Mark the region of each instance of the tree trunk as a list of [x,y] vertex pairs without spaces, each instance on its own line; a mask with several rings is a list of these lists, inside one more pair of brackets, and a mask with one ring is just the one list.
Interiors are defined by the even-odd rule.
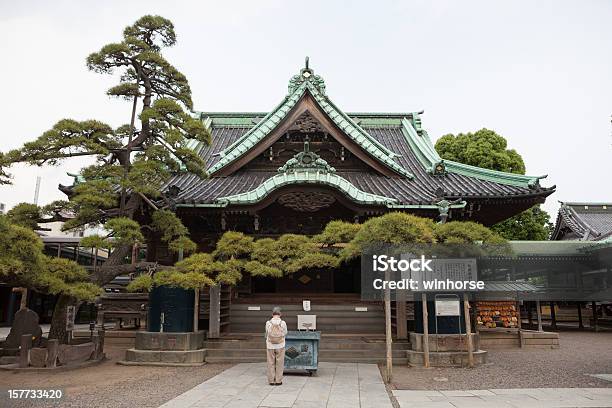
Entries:
[[57,339],[60,344],[66,344],[68,341],[68,333],[66,330],[66,314],[68,306],[76,306],[78,301],[74,298],[66,295],[60,295],[55,305],[48,338],[51,339]]

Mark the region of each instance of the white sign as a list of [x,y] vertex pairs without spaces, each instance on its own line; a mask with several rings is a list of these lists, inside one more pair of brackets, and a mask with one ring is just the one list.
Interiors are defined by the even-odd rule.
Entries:
[[310,300],[303,300],[303,310],[307,312],[311,310]]
[[435,304],[436,316],[460,316],[460,302],[457,300],[435,300]]
[[259,306],[248,306],[248,311],[260,311],[261,309],[261,307]]
[[297,315],[297,321],[298,319],[297,328],[299,330],[316,330],[316,315]]
[[67,306],[66,317],[66,331],[70,331],[74,330],[75,318],[76,313],[75,306]]

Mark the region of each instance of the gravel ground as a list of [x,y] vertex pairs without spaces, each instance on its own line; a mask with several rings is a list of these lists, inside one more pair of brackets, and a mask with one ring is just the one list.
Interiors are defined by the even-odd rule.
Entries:
[[612,387],[612,383],[589,376],[586,374],[612,374],[612,332],[560,332],[560,348],[555,350],[493,350],[489,351],[487,364],[473,369],[449,368],[431,368],[396,366],[393,372],[393,382],[396,389],[447,390],[505,388],[537,388]]
[[[188,390],[228,368],[232,364],[209,364],[199,367],[162,367],[122,366],[115,363],[125,356],[125,348],[107,345],[106,354],[109,359],[99,365],[70,371],[51,373],[0,373],[0,389],[3,394],[0,400],[0,407],[8,401],[8,407],[94,407],[99,408],[114,407],[156,407]],[[49,400],[6,400],[6,392],[8,388],[19,389],[63,389],[64,396],[60,402]]]

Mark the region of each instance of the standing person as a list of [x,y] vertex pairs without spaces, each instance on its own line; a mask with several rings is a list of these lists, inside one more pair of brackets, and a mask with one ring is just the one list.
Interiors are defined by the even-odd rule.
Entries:
[[265,332],[266,334],[267,360],[267,371],[268,381],[270,385],[281,385],[283,377],[285,350],[285,337],[287,333],[287,329],[286,322],[281,319],[281,312],[279,307],[274,307],[272,313],[272,318],[266,322]]

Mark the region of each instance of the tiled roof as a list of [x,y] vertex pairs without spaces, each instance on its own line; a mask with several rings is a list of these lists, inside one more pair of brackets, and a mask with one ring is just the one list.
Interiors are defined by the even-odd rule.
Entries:
[[[525,183],[521,186],[506,184],[476,177],[448,172],[444,175],[433,175],[412,149],[403,131],[402,124],[368,126],[364,127],[370,136],[397,155],[395,159],[398,164],[414,175],[414,179],[402,178],[390,178],[376,173],[350,172],[337,170],[336,174],[347,180],[363,192],[390,198],[401,204],[413,205],[433,203],[438,197],[436,190],[440,189],[447,198],[459,198],[468,199],[473,197],[486,198],[547,196],[553,192],[555,188],[544,188],[537,185],[529,187]],[[270,178],[278,174],[276,171],[249,171],[240,170],[226,177],[213,177],[201,180],[197,176],[189,175],[176,176],[167,185],[175,185],[180,188],[178,203],[189,204],[213,204],[220,198],[248,192],[256,188]],[[213,119],[212,130],[212,145],[195,148],[211,168],[220,160],[219,155],[215,154],[233,143],[250,130],[243,125],[232,126],[228,125],[216,126]]]
[[612,203],[573,203],[567,202],[561,204],[558,214],[554,232],[550,238],[554,240],[575,239],[590,241],[596,241],[609,239],[612,235]]
[[[419,113],[371,113],[347,114],[334,105],[326,94],[324,80],[307,67],[290,79],[288,94],[279,105],[269,113],[232,113],[202,114],[201,118],[212,131],[212,145],[191,145],[208,164],[209,179],[201,180],[191,175],[176,176],[167,184],[180,188],[176,204],[215,206],[221,206],[230,202],[252,202],[253,197],[260,199],[269,192],[288,183],[296,184],[313,183],[329,185],[343,192],[356,202],[377,205],[384,203],[395,208],[403,206],[432,206],[443,197],[448,199],[493,198],[516,197],[530,199],[549,196],[555,188],[542,188],[539,183],[540,178],[494,171],[444,160],[437,153],[426,131],[422,129]],[[272,170],[247,171],[237,167],[226,173],[220,171],[241,158],[266,138],[287,116],[307,93],[331,122],[371,157],[399,176],[392,178],[377,172],[338,171],[333,174],[319,174],[311,169],[291,180]]]

